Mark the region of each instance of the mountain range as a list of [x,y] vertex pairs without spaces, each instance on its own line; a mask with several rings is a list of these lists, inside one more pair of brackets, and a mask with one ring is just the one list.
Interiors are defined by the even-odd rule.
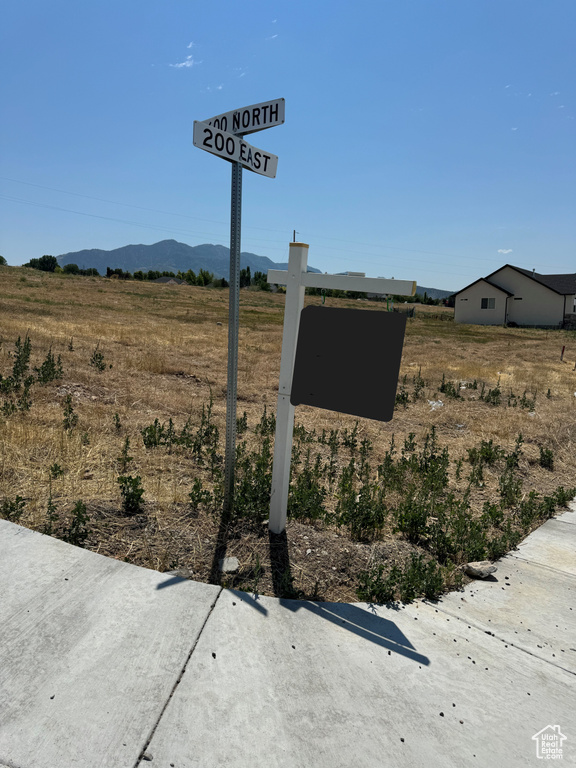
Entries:
[[[82,269],[95,268],[101,275],[105,275],[108,267],[133,273],[137,271],[185,272],[190,269],[197,273],[202,269],[209,271],[216,277],[223,277],[229,280],[230,260],[230,249],[222,245],[206,244],[192,246],[173,240],[164,240],[151,245],[129,245],[108,251],[97,249],[91,249],[63,254],[56,258],[60,267],[73,263]],[[241,268],[250,267],[252,274],[257,271],[266,273],[269,269],[287,269],[288,262],[276,263],[266,257],[247,252],[241,252]],[[451,295],[451,291],[417,286],[417,293],[422,295],[426,292],[431,298],[444,298]],[[307,271],[319,273],[321,270],[309,266]]]

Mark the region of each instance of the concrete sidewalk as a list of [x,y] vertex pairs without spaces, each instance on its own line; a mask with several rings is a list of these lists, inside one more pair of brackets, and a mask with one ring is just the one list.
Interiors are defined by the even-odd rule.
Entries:
[[475,583],[434,603],[419,601],[403,608],[282,600],[221,589],[115,561],[0,520],[0,768],[260,768],[376,768],[382,766],[511,767],[541,764],[536,752],[556,743],[563,748],[562,765],[576,765],[576,509],[546,523],[500,563],[494,579]]

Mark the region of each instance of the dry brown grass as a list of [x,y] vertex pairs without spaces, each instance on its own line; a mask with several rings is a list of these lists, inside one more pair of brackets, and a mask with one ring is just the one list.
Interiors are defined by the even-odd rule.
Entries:
[[[45,519],[50,484],[49,467],[56,463],[64,469],[63,476],[52,481],[52,496],[64,517],[77,499],[84,499],[91,517],[88,548],[152,568],[186,567],[196,580],[215,579],[213,561],[218,535],[218,518],[211,514],[190,515],[187,500],[194,477],[209,478],[184,451],[145,450],[139,431],[157,418],[163,423],[171,417],[179,430],[188,418],[196,426],[202,409],[213,394],[215,421],[224,439],[227,349],[227,291],[48,274],[21,268],[0,267],[0,374],[10,374],[15,340],[28,333],[32,343],[32,365],[39,366],[49,348],[62,358],[64,379],[34,390],[31,411],[0,419],[0,500],[21,495],[27,502],[22,524],[41,529]],[[374,442],[373,466],[381,460],[393,433],[399,447],[411,431],[419,438],[434,424],[441,446],[449,446],[451,459],[466,458],[468,448],[490,438],[509,451],[520,431],[526,440],[521,465],[525,493],[534,488],[544,494],[559,485],[575,486],[576,398],[576,335],[570,332],[453,325],[450,310],[422,306],[408,323],[401,374],[408,394],[413,392],[413,377],[420,372],[426,384],[420,400],[398,408],[392,423],[359,420],[359,435]],[[367,544],[352,542],[345,532],[291,521],[286,532],[294,583],[305,595],[335,600],[355,600],[356,574],[377,556],[399,561],[414,549],[389,529],[383,541]],[[275,412],[281,344],[284,296],[241,291],[238,417],[246,411],[251,428],[259,421],[264,405]],[[236,530],[228,540],[227,554],[239,556],[242,571],[233,583],[273,594],[268,538]],[[454,383],[480,381],[493,388],[500,379],[504,401],[509,392],[537,394],[535,413],[522,408],[493,407],[478,400],[478,390],[462,390],[463,399],[454,400],[437,393],[443,375]],[[121,515],[117,460],[126,437],[130,438],[131,471],[141,477],[145,493],[145,514],[131,518]],[[353,429],[356,418],[301,406],[296,417],[308,430]],[[69,393],[80,421],[73,430],[64,430],[62,403]],[[475,504],[494,496],[498,476],[488,470],[485,487],[476,491]],[[540,446],[554,451],[555,469],[552,473],[538,465]],[[328,305],[381,309],[383,305],[328,298]],[[97,343],[108,367],[100,373],[88,364]],[[429,402],[440,399],[444,405],[433,411]],[[306,304],[320,304],[319,297],[306,297]],[[123,426],[118,431],[113,423],[116,412]],[[567,345],[563,363],[559,351]]]

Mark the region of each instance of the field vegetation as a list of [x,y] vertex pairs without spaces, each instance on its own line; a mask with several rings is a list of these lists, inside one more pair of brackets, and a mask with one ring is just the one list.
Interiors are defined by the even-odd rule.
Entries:
[[[302,406],[297,408],[288,524],[285,536],[269,536],[267,526],[284,296],[245,288],[241,292],[236,490],[232,515],[222,517],[222,482],[225,424],[228,290],[186,285],[175,286],[0,266],[0,517],[114,558],[162,571],[177,571],[194,579],[272,595],[338,601],[411,599],[420,595],[432,597],[463,582],[462,566],[468,561],[501,557],[576,495],[576,336],[574,332],[453,325],[453,309],[419,305],[408,323],[394,420],[384,424]],[[386,305],[342,298],[326,298],[326,305],[386,311]],[[238,557],[239,571],[221,574],[217,563],[223,556]],[[322,296],[309,295],[305,304],[321,304]]]

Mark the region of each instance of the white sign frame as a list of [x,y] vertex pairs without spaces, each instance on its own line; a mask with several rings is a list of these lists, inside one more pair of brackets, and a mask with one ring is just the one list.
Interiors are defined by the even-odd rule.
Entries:
[[295,407],[291,404],[290,399],[301,311],[304,305],[305,287],[312,287],[374,293],[413,296],[416,291],[416,282],[381,278],[367,278],[356,275],[334,275],[307,272],[308,254],[309,245],[302,243],[290,243],[288,270],[268,270],[267,283],[286,286],[286,293],[277,410],[269,521],[269,530],[275,534],[281,534],[286,527]]

